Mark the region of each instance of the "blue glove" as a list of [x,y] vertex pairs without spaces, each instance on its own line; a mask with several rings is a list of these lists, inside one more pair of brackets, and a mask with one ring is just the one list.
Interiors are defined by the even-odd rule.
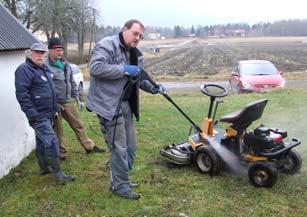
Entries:
[[124,73],[129,76],[133,77],[137,76],[140,72],[140,68],[134,65],[125,65],[124,68]]

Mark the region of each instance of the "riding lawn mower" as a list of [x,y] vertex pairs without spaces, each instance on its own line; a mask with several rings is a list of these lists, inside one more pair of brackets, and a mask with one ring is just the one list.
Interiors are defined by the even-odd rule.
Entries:
[[220,118],[219,121],[230,125],[224,130],[215,127],[217,122],[215,115],[219,105],[222,101],[219,99],[228,95],[227,91],[224,87],[214,84],[205,84],[200,87],[202,93],[210,97],[210,103],[207,117],[203,121],[201,127],[195,124],[180,108],[170,97],[165,91],[160,92],[166,99],[174,105],[177,109],[192,125],[188,136],[188,140],[184,142],[165,146],[160,152],[163,157],[167,160],[178,165],[195,164],[200,172],[212,176],[219,174],[229,163],[227,158],[223,157],[219,150],[225,150],[230,153],[242,165],[248,168],[248,174],[250,182],[255,186],[260,187],[272,187],[277,180],[277,172],[292,174],[299,172],[302,162],[300,154],[293,148],[301,144],[300,140],[293,138],[289,143],[284,140],[287,136],[287,132],[281,129],[269,128],[262,124],[253,130],[248,130],[248,127],[255,121],[260,118],[269,99],[262,99],[251,103],[239,110]]

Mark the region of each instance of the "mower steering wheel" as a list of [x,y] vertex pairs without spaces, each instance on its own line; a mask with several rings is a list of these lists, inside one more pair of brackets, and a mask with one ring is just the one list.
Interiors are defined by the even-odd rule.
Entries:
[[219,85],[215,84],[205,84],[200,87],[202,93],[206,95],[211,97],[220,98],[224,97],[228,95],[228,91],[223,87]]

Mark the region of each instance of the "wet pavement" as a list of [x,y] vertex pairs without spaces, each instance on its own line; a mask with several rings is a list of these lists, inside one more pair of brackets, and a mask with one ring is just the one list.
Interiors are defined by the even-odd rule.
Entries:
[[[206,83],[207,84],[217,84],[229,89],[229,82],[227,81],[174,81],[170,82],[161,82],[166,88],[167,89],[173,89],[171,90],[182,89],[195,90],[200,89],[200,86]],[[307,80],[287,80],[286,87],[291,88],[307,88]],[[88,90],[89,83],[87,80],[84,85],[84,91],[87,92]]]

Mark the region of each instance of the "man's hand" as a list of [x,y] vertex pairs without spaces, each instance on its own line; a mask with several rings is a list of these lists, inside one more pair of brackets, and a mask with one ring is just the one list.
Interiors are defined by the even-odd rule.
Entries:
[[79,112],[80,111],[82,111],[85,106],[84,103],[79,100],[77,100],[77,104]]
[[75,98],[77,104],[78,110],[81,111],[82,111],[85,106],[83,102],[80,101],[78,97]]
[[29,118],[29,121],[28,119],[30,126],[38,124],[41,120],[41,118],[33,117],[31,118]]
[[124,68],[124,73],[129,76],[133,77],[137,76],[140,72],[141,71],[140,68],[134,65],[125,65]]
[[161,94],[165,94],[166,93],[166,89],[161,83],[157,85],[159,86],[158,87],[154,87],[153,85],[152,89],[152,93],[155,94],[160,93]]

